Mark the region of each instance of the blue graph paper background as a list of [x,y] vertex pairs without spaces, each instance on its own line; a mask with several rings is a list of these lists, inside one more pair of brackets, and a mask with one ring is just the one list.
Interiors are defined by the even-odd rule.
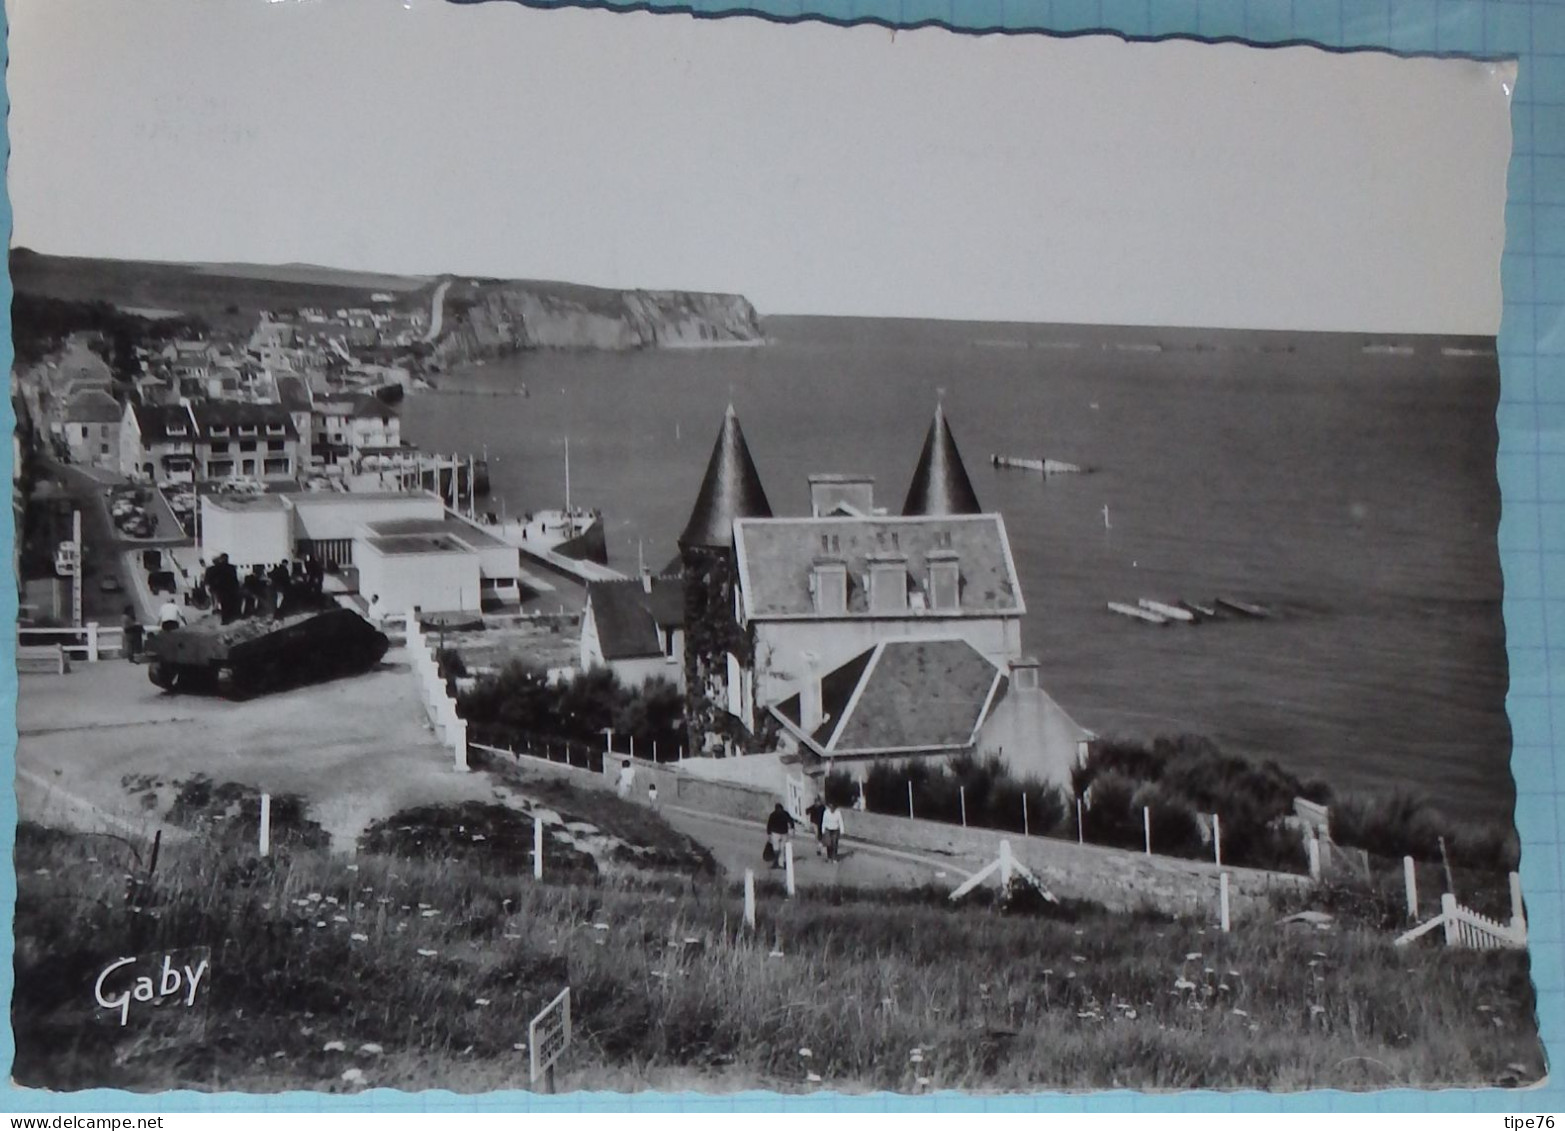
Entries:
[[[1305,41],[1332,48],[1519,58],[1503,262],[1504,315],[1499,341],[1502,381],[1498,467],[1504,510],[1498,536],[1504,566],[1518,827],[1523,844],[1522,879],[1530,918],[1532,967],[1542,1034],[1556,1070],[1565,1046],[1565,857],[1560,836],[1565,798],[1556,781],[1557,736],[1565,735],[1565,0],[860,0],[692,0],[688,3],[572,4],[533,5],[619,7],[785,20],[872,21],[905,28],[932,22],[962,31],[1111,32],[1138,38],[1173,36],[1242,40],[1261,45]],[[1565,1081],[1525,1094],[1503,1091],[1240,1093],[1046,1095],[1014,1097],[783,1096],[761,1093],[714,1097],[696,1094],[532,1096],[521,1091],[472,1096],[374,1091],[352,1097],[167,1094],[150,1098],[103,1090],[63,1096],[0,1086],[0,1110],[13,1111],[573,1111],[980,1111],[984,1110],[1091,1111],[1544,1111],[1565,1109]],[[0,896],[8,920],[16,890],[10,854],[15,822],[14,795],[0,790]],[[5,660],[5,730],[13,732],[15,673]],[[9,279],[3,284],[4,362],[9,371]],[[0,586],[3,624],[14,625],[14,589]],[[8,931],[0,971],[8,1004],[12,971]],[[0,1026],[0,1050],[9,1078],[13,1038]],[[6,777],[14,765],[14,738],[6,737]],[[11,531],[0,530],[9,556]]]

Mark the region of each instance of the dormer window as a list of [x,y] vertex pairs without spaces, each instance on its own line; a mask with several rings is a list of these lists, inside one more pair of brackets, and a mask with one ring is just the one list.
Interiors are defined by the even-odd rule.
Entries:
[[227,437],[230,433],[230,428],[226,425],[212,425],[210,429],[211,435],[215,437]]
[[869,596],[870,612],[878,614],[895,614],[907,611],[907,576],[905,560],[898,555],[871,558],[869,572]]
[[238,434],[241,436],[255,436],[257,433],[257,428],[253,425],[238,425]]
[[285,429],[283,425],[276,423],[269,423],[266,427],[267,435],[280,436],[285,434]]
[[955,555],[945,552],[937,552],[930,555],[928,566],[929,570],[928,591],[930,608],[935,611],[954,611],[960,609],[960,571],[959,562]]
[[841,615],[846,612],[847,592],[847,572],[845,564],[838,562],[820,562],[814,566],[811,577],[811,588],[816,612],[821,615]]

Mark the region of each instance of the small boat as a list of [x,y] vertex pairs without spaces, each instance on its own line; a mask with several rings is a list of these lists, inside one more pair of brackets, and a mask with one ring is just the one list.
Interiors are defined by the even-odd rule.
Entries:
[[1217,615],[1216,606],[1202,605],[1180,599],[1177,605],[1188,610],[1203,619],[1215,619]]
[[1082,473],[1085,469],[1078,465],[1058,460],[1007,456],[992,453],[991,460],[993,467],[1039,472],[1046,475]]
[[1196,617],[1191,611],[1177,606],[1142,598],[1137,602],[1140,608],[1169,620],[1193,623]]
[[1220,597],[1216,600],[1216,606],[1254,618],[1263,619],[1271,616],[1270,610],[1258,605],[1230,598]]
[[1168,618],[1162,616],[1143,608],[1118,602],[1108,602],[1107,606],[1110,611],[1151,624],[1160,625],[1165,625],[1169,623]]

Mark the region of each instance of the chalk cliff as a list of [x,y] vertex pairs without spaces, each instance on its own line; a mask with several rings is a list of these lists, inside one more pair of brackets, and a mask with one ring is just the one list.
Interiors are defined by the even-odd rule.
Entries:
[[751,343],[763,340],[759,319],[752,305],[741,295],[669,291],[619,291],[551,283],[492,281],[452,281],[444,296],[443,317],[435,351],[441,363],[450,364],[537,349],[615,350]]

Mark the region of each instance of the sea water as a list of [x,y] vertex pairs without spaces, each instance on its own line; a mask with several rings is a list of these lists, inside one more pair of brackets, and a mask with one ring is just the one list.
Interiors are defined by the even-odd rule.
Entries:
[[[873,474],[877,503],[899,512],[936,403],[941,400],[983,507],[1003,513],[1025,599],[1024,642],[1052,695],[1082,724],[1105,735],[1205,734],[1227,749],[1350,789],[1412,787],[1462,816],[1505,820],[1513,806],[1495,464],[1499,378],[1492,340],[835,319],[767,319],[768,346],[746,349],[528,354],[445,376],[439,391],[407,399],[403,434],[428,451],[488,454],[495,497],[486,505],[514,514],[565,502],[565,440],[569,438],[571,503],[604,511],[612,563],[633,571],[639,553],[656,569],[673,557],[727,403],[734,403],[775,514],[807,514],[809,473]],[[1105,602],[1185,599],[1206,605],[1219,595],[1268,606],[1274,618],[1155,627],[1109,613]],[[1055,477],[992,467],[994,454],[1068,461],[1094,470]]]

